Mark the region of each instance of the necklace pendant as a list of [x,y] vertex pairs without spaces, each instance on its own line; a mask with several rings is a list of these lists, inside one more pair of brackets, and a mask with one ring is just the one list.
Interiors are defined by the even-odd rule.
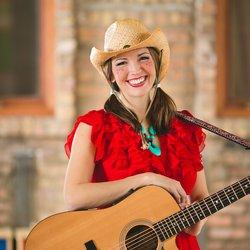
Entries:
[[149,150],[155,155],[160,156],[161,155],[161,151],[159,147],[152,143],[149,145]]
[[142,125],[141,131],[142,145],[141,149],[142,148],[144,150],[148,149],[150,152],[157,156],[159,156],[161,155],[161,151],[160,147],[159,147],[153,143],[153,139],[155,138],[156,133],[153,127],[151,125],[148,131],[149,132],[149,136],[146,132],[146,130]]

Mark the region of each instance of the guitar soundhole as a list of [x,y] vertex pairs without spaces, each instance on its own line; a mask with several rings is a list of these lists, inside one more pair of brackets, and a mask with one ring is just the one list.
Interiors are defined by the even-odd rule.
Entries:
[[130,229],[127,234],[125,240],[126,249],[131,250],[156,250],[158,245],[158,239],[156,234],[153,229],[147,226],[143,225],[139,225]]

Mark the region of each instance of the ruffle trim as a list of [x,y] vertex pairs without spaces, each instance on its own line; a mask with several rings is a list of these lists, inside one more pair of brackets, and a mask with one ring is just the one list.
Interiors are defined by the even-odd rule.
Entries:
[[[71,132],[68,136],[65,145],[65,150],[68,157],[70,156],[71,147],[75,132],[80,122],[84,122],[92,126],[92,130],[91,139],[96,148],[95,159],[96,166],[101,165],[103,178],[109,180],[114,180],[149,171],[157,173],[179,180],[182,184],[187,193],[190,193],[196,180],[197,172],[203,168],[201,157],[201,153],[204,147],[205,135],[200,127],[183,121],[175,117],[172,122],[172,128],[170,132],[164,135],[159,138],[162,152],[161,156],[155,156],[148,150],[141,149],[141,140],[140,135],[136,133],[130,125],[124,122],[114,115],[103,110],[93,111],[78,117]],[[94,176],[93,181],[100,181],[99,177]],[[181,111],[186,114],[191,115],[188,111]],[[100,176],[97,171],[95,176]]]
[[[168,164],[170,175],[170,177],[180,181],[183,187],[188,194],[190,194],[194,185],[197,175],[197,171],[203,170],[202,158],[201,153],[205,146],[205,140],[206,136],[200,127],[190,123],[185,122],[177,118],[173,118],[172,127],[171,131],[167,134],[165,136],[167,154],[166,161],[169,165]],[[184,110],[183,113],[192,116],[188,111]]]

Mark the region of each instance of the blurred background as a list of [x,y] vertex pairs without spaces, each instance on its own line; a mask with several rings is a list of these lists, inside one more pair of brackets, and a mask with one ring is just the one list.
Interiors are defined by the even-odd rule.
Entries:
[[[108,85],[90,64],[89,57],[90,50],[93,46],[102,49],[105,29],[116,19],[130,17],[141,19],[151,30],[158,26],[163,30],[168,38],[171,50],[170,70],[167,77],[162,83],[162,87],[175,101],[179,110],[188,109],[197,117],[246,139],[250,137],[250,15],[250,1],[244,0],[117,0],[0,0],[0,190],[0,249],[23,249],[24,240],[31,227],[40,220],[50,215],[66,210],[63,198],[63,184],[67,161],[64,151],[64,142],[77,116],[91,109],[100,109],[109,94]],[[247,250],[250,244],[250,198],[246,197],[210,217],[199,239],[204,250],[228,249]],[[203,157],[210,194],[248,175],[250,167],[249,151],[207,131],[206,147],[203,152]]]

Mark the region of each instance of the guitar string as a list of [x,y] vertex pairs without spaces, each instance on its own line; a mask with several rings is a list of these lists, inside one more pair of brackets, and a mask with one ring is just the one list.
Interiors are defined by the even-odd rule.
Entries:
[[[151,227],[150,229],[145,230],[136,235],[131,237],[127,239],[127,241],[133,238],[139,238],[138,237],[138,235],[143,234],[145,235],[142,236],[148,236],[146,235],[148,234],[144,234],[148,232],[147,231],[153,232],[152,231]],[[243,191],[243,195],[244,193],[244,189],[242,189],[242,187],[238,185],[237,188],[239,187],[241,192]],[[222,192],[222,190],[212,195],[211,196],[211,197],[214,196],[220,192]],[[228,197],[225,198],[224,196],[224,200],[223,202],[225,202],[225,200],[228,200],[229,202]],[[234,183],[232,186],[236,186],[234,185],[239,184],[241,183]],[[231,186],[230,186],[224,189],[229,189]],[[131,240],[129,243],[133,243]],[[178,212],[182,212],[184,211],[180,211]],[[242,184],[244,185],[243,182]],[[170,216],[171,217],[174,215]],[[138,239],[134,239],[136,240]],[[236,192],[236,189],[235,190]],[[210,199],[209,200],[210,202]],[[211,211],[210,212],[211,214]]]
[[[152,229],[153,231],[153,232],[156,231],[156,235],[158,235],[157,233],[157,229],[154,229],[150,228],[145,230],[135,235],[130,237],[121,243],[126,243],[126,240],[132,247],[136,244],[141,240],[138,241],[138,236],[142,235],[143,237],[152,236]],[[229,190],[234,186],[237,185],[237,189],[240,190],[243,195],[241,198],[245,195],[245,191],[241,186],[241,185],[245,185],[245,183],[243,183],[247,177],[244,179],[243,179],[239,182],[233,184],[224,189],[217,192],[208,197],[207,197],[200,202],[202,202],[208,200],[208,203],[212,204],[211,199],[213,195],[214,197],[218,194],[223,192],[223,190],[228,190],[232,191],[233,190]],[[225,194],[223,194],[227,197],[221,197],[225,200],[220,199],[220,200],[222,203],[226,201],[226,200],[230,202],[230,204],[232,203]],[[148,241],[153,239],[154,238],[155,238],[155,233],[154,233],[154,237],[149,238],[147,238],[140,239],[144,241],[146,239]],[[173,214],[162,221],[166,220],[170,220],[170,217],[172,217],[176,214]],[[178,213],[182,213],[185,214],[185,208],[184,210],[178,211]],[[210,214],[205,217],[207,217],[212,214],[210,210],[206,208],[205,210],[208,210]],[[172,233],[171,229],[174,229],[174,227],[170,227],[170,232]],[[194,212],[197,217],[199,217],[195,211]],[[120,242],[117,246],[121,246]],[[116,246],[112,248],[112,249],[116,249]],[[206,204],[200,204],[204,206]],[[238,192],[236,189],[234,190],[237,192]],[[196,205],[197,205],[197,203],[193,203]],[[136,243],[133,245],[134,241]],[[187,221],[189,221],[188,218]],[[165,236],[164,233],[163,236]],[[131,244],[132,242],[132,246]]]
[[[241,187],[239,187],[241,192],[243,191],[243,194],[244,192]],[[227,196],[226,199],[224,196],[224,201],[223,202],[225,202],[225,200],[228,200]],[[196,215],[198,219],[198,215],[196,213]],[[210,214],[211,216],[211,212],[210,210]],[[214,203],[213,205],[215,206]],[[216,194],[218,194],[217,192]],[[214,194],[213,196],[215,196]],[[146,231],[145,229],[144,231]],[[136,236],[138,236],[137,234]],[[227,189],[228,189],[228,188],[227,187]],[[231,191],[232,193],[232,190]],[[210,201],[210,203],[211,203],[211,202]],[[230,203],[231,203],[231,202],[230,201]],[[206,217],[207,217],[207,216],[206,215]],[[169,218],[169,217],[168,216],[168,218]],[[156,229],[156,231],[157,231],[157,230]],[[172,233],[172,232],[171,231],[171,233]],[[145,234],[144,235],[145,237]],[[130,241],[130,243],[131,243],[131,242]]]
[[[198,218],[199,217],[197,212],[195,210],[192,212],[192,216],[193,216],[193,212],[197,217]],[[171,217],[173,217],[176,215],[174,214],[170,216],[166,219],[171,220]],[[216,194],[211,195],[211,197],[212,199],[212,195],[213,197],[218,196],[218,193],[214,193]],[[184,216],[186,211],[182,211],[184,210],[178,212],[178,213],[182,212]],[[193,208],[199,204],[195,203],[192,208],[195,209]],[[209,201],[211,204],[211,199],[208,199],[206,200],[210,200]],[[165,224],[163,223],[167,221],[165,221],[162,223],[161,224]],[[204,208],[204,204],[202,204],[203,206]],[[205,215],[204,219],[206,217]],[[241,188],[240,189],[242,192]],[[189,214],[188,216],[190,216]],[[162,225],[158,225],[160,226]],[[190,207],[189,208],[190,210]]]
[[[128,244],[132,242],[130,242],[125,246],[128,246],[130,250],[134,249],[137,249],[138,246],[140,246],[143,244],[140,244],[142,240],[144,245],[146,241],[147,242],[150,241],[156,237],[154,233],[152,238],[151,236],[152,236],[152,228],[151,230],[149,229],[146,230],[144,230],[144,234],[145,232],[150,230],[150,234],[151,233],[150,235],[147,234],[142,236],[150,236],[146,238],[138,238],[140,239],[136,241],[135,244],[130,244],[130,245]],[[224,201],[227,200],[227,196],[225,200],[224,198]],[[243,192],[243,195],[244,193],[242,189],[241,192]],[[132,248],[130,247],[135,247],[134,246],[137,248]],[[136,237],[138,236],[137,234]],[[134,243],[133,241],[132,243]],[[156,234],[157,236],[157,233]],[[126,244],[126,241],[125,242]]]
[[[148,242],[148,241],[152,241],[156,236],[158,240],[158,237],[154,233],[152,238],[151,235],[152,237],[152,232],[150,229],[151,234],[150,235],[146,234],[148,235],[142,235],[144,236],[148,236],[150,237],[139,238],[139,240],[136,240],[138,241],[134,243],[136,244],[129,244],[131,245],[127,244],[126,246],[130,248],[128,249],[139,249],[137,248],[143,245],[141,244],[144,244]],[[147,229],[148,230],[144,230],[144,232],[149,230]],[[142,241],[144,242],[141,242]]]
[[[243,196],[244,196],[244,190],[242,189],[242,187],[239,186],[236,186],[239,187],[241,192],[243,191]],[[227,197],[224,197],[223,203],[224,202],[229,199]],[[168,219],[170,220],[170,217],[173,217],[173,216],[168,217]],[[218,192],[213,195],[213,196],[215,196],[215,194],[218,194]],[[209,215],[211,215],[211,211],[209,210],[210,213]],[[197,218],[200,217],[196,214]],[[229,187],[225,189],[229,189]],[[231,204],[232,202],[229,203]],[[235,189],[235,191],[237,190]],[[230,190],[232,192],[232,190]],[[182,212],[181,210],[180,212]],[[162,235],[165,236],[165,235]],[[215,206],[214,204],[213,204]],[[171,232],[171,233],[173,233]],[[236,183],[237,184],[237,183]],[[237,196],[236,196],[237,197]],[[242,197],[241,197],[242,198]],[[209,200],[210,201],[210,200]],[[211,203],[211,202],[210,202]],[[224,205],[224,204],[223,204]],[[218,210],[217,210],[218,211]],[[194,211],[195,212],[195,211]],[[206,216],[207,217],[207,216]],[[180,229],[180,228],[179,228]],[[156,230],[157,231],[157,230]]]

